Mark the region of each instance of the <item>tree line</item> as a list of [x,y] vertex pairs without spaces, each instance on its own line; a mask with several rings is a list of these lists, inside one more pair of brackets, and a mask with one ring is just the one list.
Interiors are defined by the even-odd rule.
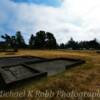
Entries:
[[11,36],[7,34],[2,35],[1,38],[3,38],[5,42],[3,43],[5,44],[0,47],[7,49],[8,48],[13,48],[14,50],[26,48],[27,50],[27,48],[32,49],[56,49],[58,46],[57,42],[53,34],[49,32],[41,31],[37,32],[36,35],[31,34],[31,36],[30,36],[28,44],[26,44],[21,32],[19,31],[17,31],[15,35],[16,36]]
[[100,49],[100,43],[96,41],[98,40],[94,39],[90,41],[82,41],[78,42],[73,40],[75,39],[71,38],[70,39],[67,43],[63,44],[65,43],[62,43],[59,45],[56,40],[55,36],[52,34],[54,33],[42,31],[37,32],[36,35],[31,34],[31,36],[30,36],[28,44],[26,44],[21,32],[19,31],[18,30],[14,36],[11,36],[7,34],[1,36],[4,40],[4,44],[2,45],[0,45],[1,48],[7,49],[12,48],[16,51],[18,50],[16,49],[26,49],[24,48],[29,49],[69,49],[76,50],[91,49]]
[[73,40],[73,38],[71,38],[68,42],[64,44],[65,43],[61,43],[60,46],[61,49],[65,49],[78,50],[99,50],[100,48],[100,43],[95,39],[88,41],[82,41],[78,42]]

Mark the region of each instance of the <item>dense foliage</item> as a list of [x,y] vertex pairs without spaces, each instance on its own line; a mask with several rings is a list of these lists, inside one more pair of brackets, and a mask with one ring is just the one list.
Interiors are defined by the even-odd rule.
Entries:
[[28,44],[26,44],[21,32],[19,31],[17,31],[15,35],[16,36],[11,36],[7,34],[0,36],[6,41],[4,42],[1,41],[0,44],[0,48],[5,48],[5,49],[9,48],[13,48],[14,50],[26,48],[33,49],[66,49],[77,50],[92,49],[90,50],[96,49],[100,49],[100,46],[99,42],[96,41],[98,40],[94,39],[90,41],[82,41],[78,42],[73,40],[73,38],[71,38],[68,42],[64,44],[65,43],[61,43],[59,46],[58,44],[55,37],[52,33],[48,32],[42,31],[37,32],[36,35],[31,34],[31,36],[30,36]]

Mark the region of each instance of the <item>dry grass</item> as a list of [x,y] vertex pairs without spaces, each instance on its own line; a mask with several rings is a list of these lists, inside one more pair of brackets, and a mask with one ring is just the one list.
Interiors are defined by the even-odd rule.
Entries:
[[[86,60],[86,64],[81,65],[70,69],[63,72],[57,75],[46,78],[40,79],[41,80],[32,81],[27,84],[25,84],[19,88],[18,88],[15,90],[21,92],[19,91],[26,90],[28,93],[30,90],[34,90],[34,92],[32,94],[33,98],[26,96],[22,98],[8,98],[11,100],[11,99],[14,100],[52,100],[50,99],[55,100],[100,100],[100,98],[96,97],[95,98],[89,97],[81,97],[83,98],[75,97],[70,97],[64,96],[66,97],[57,96],[57,90],[64,91],[65,93],[75,91],[77,93],[84,91],[85,92],[98,92],[99,89],[100,91],[100,59],[100,55],[95,52],[97,51],[76,51],[56,50],[58,51],[50,50],[20,50],[20,51],[13,55],[9,54],[3,53],[0,54],[0,57],[5,56],[13,56],[18,55],[16,56],[22,55],[26,55],[37,56],[47,58],[53,58],[62,57],[77,58],[75,59],[80,58]],[[35,94],[37,90],[39,90],[43,92],[47,91],[46,90],[50,92],[51,91],[53,91],[55,95],[53,97],[49,98],[44,98],[34,97],[37,95]],[[5,100],[7,99],[3,98],[1,98]]]

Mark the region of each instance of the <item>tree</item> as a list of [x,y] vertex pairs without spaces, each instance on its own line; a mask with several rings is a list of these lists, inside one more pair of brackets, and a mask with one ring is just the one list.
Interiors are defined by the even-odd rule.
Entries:
[[35,42],[35,48],[39,49],[43,49],[45,44],[45,37],[46,39],[45,35],[45,31],[40,31],[36,33]]
[[94,39],[90,41],[81,41],[79,44],[80,49],[100,49],[100,44],[96,41],[98,40]]
[[17,47],[20,48],[25,48],[26,46],[24,39],[20,31],[18,31],[17,30],[16,35]]
[[47,32],[46,35],[46,45],[45,46],[49,49],[54,49],[58,47],[56,46],[58,46],[55,38],[53,34],[49,32]]
[[59,47],[61,49],[65,49],[65,44],[63,43],[61,43]]
[[73,40],[73,38],[70,38],[70,39],[66,45],[66,49],[67,48],[75,50],[78,49],[78,43]]
[[18,47],[17,49],[17,44],[16,37],[15,36],[11,36],[11,46],[13,47],[14,51],[17,51]]
[[90,41],[89,42],[89,48],[92,49],[100,49],[100,44],[96,41],[98,40],[94,39]]
[[17,47],[16,42],[17,44],[15,36],[10,36],[7,34],[0,36],[5,40],[6,46],[6,48],[11,48],[15,50],[13,51],[17,51]]
[[29,48],[32,48],[30,49],[35,48],[35,36],[32,34],[29,40]]
[[11,46],[11,37],[7,34],[1,36],[5,41],[6,45],[6,48],[10,48]]
[[1,36],[5,41],[7,44],[10,44],[11,40],[11,37],[7,34]]

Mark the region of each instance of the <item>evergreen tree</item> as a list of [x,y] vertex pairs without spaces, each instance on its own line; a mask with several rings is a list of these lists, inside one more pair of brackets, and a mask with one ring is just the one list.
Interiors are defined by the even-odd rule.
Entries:
[[36,33],[35,42],[35,48],[42,49],[44,48],[45,42],[45,37],[46,39],[45,35],[45,31],[40,31]]
[[55,38],[53,34],[49,32],[47,32],[46,35],[46,45],[45,46],[49,49],[53,49],[57,48],[57,43]]
[[1,36],[5,41],[6,45],[6,48],[10,48],[11,46],[11,37],[7,34]]
[[32,48],[30,49],[35,48],[35,36],[32,34],[29,40],[29,48]]
[[65,44],[63,43],[61,43],[59,47],[61,49],[65,49]]
[[11,46],[13,47],[14,51],[17,51],[17,44],[16,37],[15,36],[11,36]]
[[17,31],[16,34],[16,39],[18,48],[25,48],[26,46],[24,39],[20,31]]
[[73,38],[71,38],[66,45],[66,49],[67,48],[75,50],[78,49],[78,43],[73,40]]
[[15,36],[10,36],[7,34],[1,36],[5,41],[6,45],[6,49],[12,48],[13,49],[15,50],[13,51],[17,51],[17,46],[16,42],[17,44]]

